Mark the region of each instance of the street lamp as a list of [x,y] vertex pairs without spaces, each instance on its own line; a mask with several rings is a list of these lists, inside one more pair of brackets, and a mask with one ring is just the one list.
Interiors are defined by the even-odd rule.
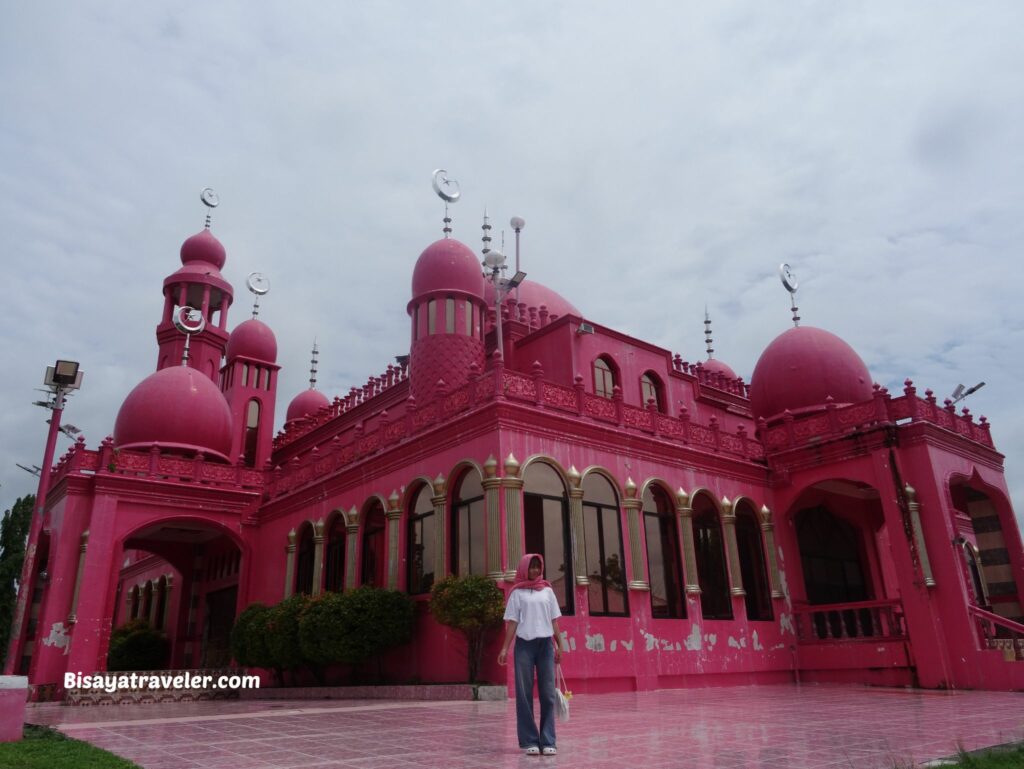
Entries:
[[482,262],[485,269],[485,278],[491,282],[495,294],[497,348],[503,359],[503,337],[501,305],[503,300],[508,293],[519,286],[526,277],[526,273],[518,269],[513,277],[508,280],[500,275],[506,268],[506,256],[499,251],[495,250],[488,250]]

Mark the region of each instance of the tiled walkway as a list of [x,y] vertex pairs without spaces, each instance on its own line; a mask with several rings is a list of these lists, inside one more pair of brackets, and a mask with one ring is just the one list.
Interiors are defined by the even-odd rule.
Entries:
[[968,750],[1024,739],[1024,694],[969,692],[954,693],[830,686],[766,686],[762,687],[662,691],[638,694],[577,695],[572,702],[572,721],[558,726],[558,757],[550,758],[525,757],[516,747],[513,702],[244,701],[82,708],[42,705],[30,707],[29,720],[46,724],[130,759],[149,769],[240,769],[277,767],[420,768],[559,767],[563,769],[619,769],[626,767],[717,769],[888,769],[955,753],[958,744]]

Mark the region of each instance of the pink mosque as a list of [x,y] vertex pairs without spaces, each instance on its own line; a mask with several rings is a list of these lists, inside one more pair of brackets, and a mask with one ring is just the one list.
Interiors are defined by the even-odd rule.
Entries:
[[[446,574],[483,574],[507,591],[521,553],[542,552],[562,610],[568,653],[562,663],[572,690],[591,692],[809,681],[1024,691],[1024,548],[988,423],[907,383],[898,393],[877,385],[857,352],[830,331],[802,325],[786,328],[762,352],[748,384],[718,358],[695,363],[585,317],[558,293],[530,279],[498,301],[475,252],[449,235],[427,246],[412,265],[409,354],[364,385],[332,398],[312,387],[289,401],[282,432],[273,435],[279,371],[275,333],[255,316],[228,329],[235,288],[223,275],[227,251],[207,227],[181,245],[181,266],[164,280],[156,330],[156,370],[126,395],[109,438],[91,449],[81,439],[53,467],[43,515],[33,521],[6,672],[27,675],[38,693],[61,696],[64,673],[103,671],[112,628],[140,616],[168,634],[171,669],[220,668],[230,663],[229,632],[238,613],[251,603],[370,585],[406,591],[418,602],[414,641],[386,658],[391,681],[462,681],[466,663],[449,630],[436,624],[427,610],[431,584]],[[182,362],[185,339],[172,320],[184,305],[200,310],[207,323]],[[483,673],[492,682],[512,682],[489,652]]]

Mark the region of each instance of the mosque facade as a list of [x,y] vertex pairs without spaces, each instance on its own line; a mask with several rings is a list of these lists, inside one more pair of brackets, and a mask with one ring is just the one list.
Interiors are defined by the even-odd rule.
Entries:
[[[801,324],[784,331],[762,352],[748,384],[714,356],[697,364],[584,317],[567,299],[529,278],[498,301],[476,253],[448,234],[422,251],[412,270],[409,355],[349,393],[329,397],[312,387],[290,400],[282,432],[273,431],[278,386],[277,341],[271,328],[254,316],[227,330],[235,290],[222,274],[226,251],[208,228],[184,241],[179,268],[164,280],[157,330],[157,370],[126,395],[110,436],[96,447],[78,441],[54,466],[44,512],[33,521],[6,671],[60,691],[64,674],[103,671],[112,628],[141,617],[168,634],[171,669],[211,668],[230,663],[228,638],[234,619],[248,604],[369,584],[409,592],[417,603],[413,642],[386,658],[390,680],[460,681],[466,668],[458,640],[431,618],[427,604],[431,585],[447,574],[485,574],[506,591],[522,553],[541,552],[564,616],[566,676],[575,692],[805,681],[1024,690],[1024,549],[989,425],[907,382],[897,393],[878,386],[856,352],[834,333]],[[186,340],[173,321],[186,305],[201,312],[206,327]],[[491,681],[512,682],[490,653],[482,674]]]

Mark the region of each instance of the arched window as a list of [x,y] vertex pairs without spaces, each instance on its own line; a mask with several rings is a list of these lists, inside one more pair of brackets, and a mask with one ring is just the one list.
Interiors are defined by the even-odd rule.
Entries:
[[586,569],[590,582],[588,593],[589,614],[597,616],[624,616],[628,614],[625,566],[621,525],[617,496],[609,481],[601,475],[594,473],[587,476],[583,483],[583,510]]
[[153,604],[153,585],[152,581],[147,581],[143,590],[141,619],[142,619],[149,623]]
[[297,551],[295,593],[312,594],[313,578],[314,550],[313,531],[312,526],[306,521],[302,526],[299,538]]
[[246,465],[252,467],[255,463],[260,415],[260,403],[255,399],[251,399],[248,404],[246,414],[246,424],[243,447],[244,455],[244,461]]
[[545,561],[545,577],[551,583],[563,614],[571,614],[573,610],[573,575],[571,563],[567,495],[561,479],[552,467],[542,462],[534,462],[527,467],[524,478],[524,528],[526,552],[542,554]]
[[732,619],[733,616],[720,520],[717,509],[707,496],[701,494],[696,497],[693,506],[693,526],[698,576],[701,593],[702,614],[705,619]]
[[745,599],[747,619],[753,621],[769,621],[773,619],[773,613],[769,587],[762,535],[758,518],[752,507],[742,502],[736,509],[736,533],[742,581],[746,594]]
[[166,611],[167,589],[167,580],[166,576],[162,576],[158,581],[156,587],[156,604],[154,622],[153,624],[155,629],[162,630],[164,626],[164,616]]
[[383,587],[386,581],[385,574],[385,553],[384,549],[385,523],[384,507],[379,500],[374,500],[370,508],[364,513],[363,522],[361,584],[379,587]]
[[429,592],[433,584],[435,569],[435,522],[432,498],[433,491],[429,484],[422,484],[415,496],[409,515],[407,542],[408,552],[407,556],[409,593],[420,594]]
[[822,506],[803,510],[796,515],[796,529],[803,570],[807,601],[811,604],[825,604],[869,601],[872,597],[866,578],[859,531],[856,527],[834,515]]
[[133,620],[139,618],[140,604],[140,590],[137,584],[130,589],[130,600],[129,619]]
[[452,571],[455,575],[462,576],[470,574],[481,575],[485,574],[485,527],[484,494],[479,475],[473,470],[468,470],[462,476],[453,500],[452,543]]
[[679,537],[674,508],[664,490],[657,486],[651,486],[643,493],[643,505],[652,613],[653,618],[686,618],[686,613],[680,559]]
[[596,359],[593,364],[594,386],[594,393],[600,397],[611,399],[613,396],[613,390],[616,383],[615,370],[613,365],[609,359],[603,356]]
[[473,336],[474,316],[473,305],[471,301],[467,299],[464,303],[465,335],[471,337]]
[[346,524],[344,516],[340,514],[335,514],[330,527],[327,532],[325,546],[326,565],[325,572],[325,590],[337,592],[341,592],[344,588],[344,577],[346,542]]
[[641,390],[641,405],[644,409],[648,407],[649,402],[653,400],[656,410],[660,412],[664,411],[663,405],[664,401],[660,379],[652,372],[648,371],[642,375],[640,380]]
[[436,333],[436,300],[429,300],[427,304],[427,317],[428,322],[427,327],[428,335],[432,335]]
[[455,309],[456,306],[454,297],[447,297],[445,303],[445,332],[449,334],[454,334],[456,326]]

